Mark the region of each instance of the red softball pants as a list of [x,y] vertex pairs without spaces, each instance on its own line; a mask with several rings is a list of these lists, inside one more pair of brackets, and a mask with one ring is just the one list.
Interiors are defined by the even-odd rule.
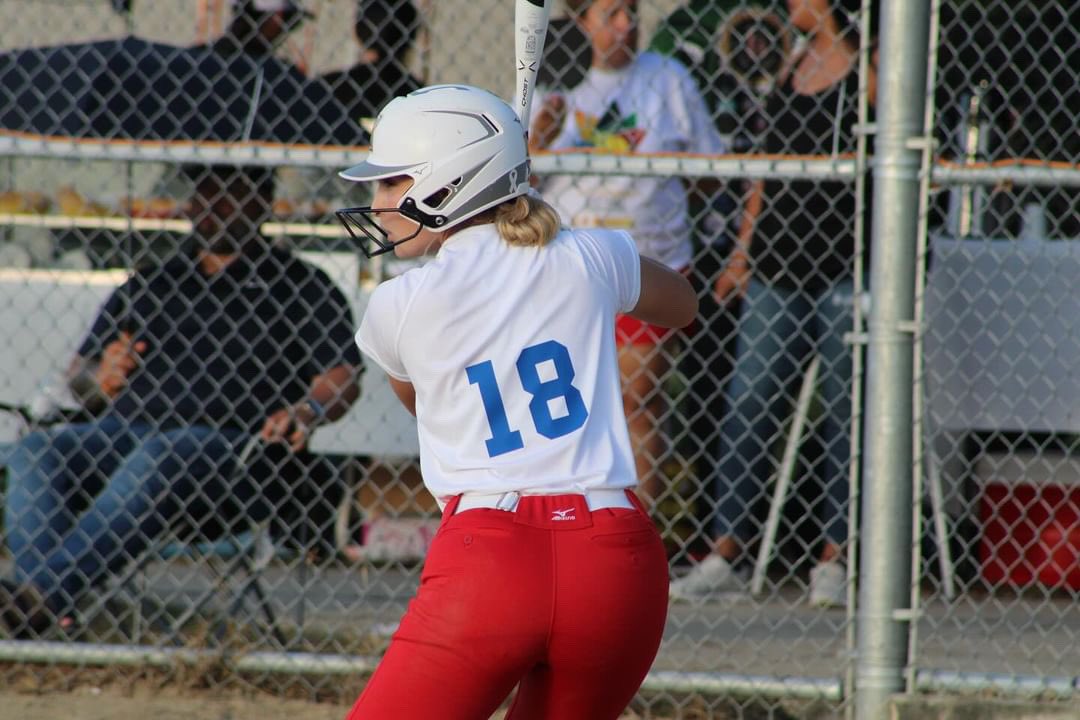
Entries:
[[349,720],[487,720],[516,687],[519,691],[505,720],[615,720],[632,700],[654,659],[661,640],[667,610],[668,570],[664,547],[653,524],[631,493],[635,509],[615,508],[588,511],[583,495],[523,496],[514,512],[478,508],[456,514],[457,500],[450,502],[425,562],[418,594],[411,602],[381,662],[348,716]]

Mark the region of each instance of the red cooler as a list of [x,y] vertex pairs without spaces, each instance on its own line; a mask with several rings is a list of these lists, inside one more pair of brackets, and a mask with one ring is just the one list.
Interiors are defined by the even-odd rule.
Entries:
[[1066,587],[1080,591],[1080,485],[1040,483],[1034,478],[1026,484],[1022,479],[1012,482],[991,481],[985,483],[980,505],[982,528],[980,553],[983,579],[992,584],[1008,583],[1017,586],[1025,586],[1037,582],[1054,587]]

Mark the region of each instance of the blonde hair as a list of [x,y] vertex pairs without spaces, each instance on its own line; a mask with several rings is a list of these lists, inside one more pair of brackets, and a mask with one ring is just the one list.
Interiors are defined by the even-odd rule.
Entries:
[[547,203],[539,197],[531,195],[522,195],[498,205],[495,209],[494,223],[501,238],[509,245],[523,247],[541,247],[547,245],[557,234],[562,226],[558,213]]

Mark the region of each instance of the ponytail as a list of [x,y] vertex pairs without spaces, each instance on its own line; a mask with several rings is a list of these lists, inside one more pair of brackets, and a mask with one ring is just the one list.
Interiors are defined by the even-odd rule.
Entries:
[[523,247],[542,247],[548,244],[558,233],[561,227],[561,221],[557,212],[540,197],[532,195],[522,195],[503,203],[495,208],[495,223],[498,234],[508,245]]

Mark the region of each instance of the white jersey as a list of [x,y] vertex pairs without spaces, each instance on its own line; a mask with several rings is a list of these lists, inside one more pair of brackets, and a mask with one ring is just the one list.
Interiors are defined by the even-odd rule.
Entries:
[[[717,154],[727,152],[727,145],[716,130],[706,106],[689,72],[678,61],[650,52],[642,52],[629,67],[615,71],[592,68],[580,84],[564,95],[567,120],[549,148],[553,150],[579,147],[621,153],[686,153]],[[679,271],[691,263],[692,249],[686,190],[681,178],[667,177],[554,175],[544,181],[543,195],[559,212],[564,222],[575,227],[624,228],[632,233],[642,254]]]
[[358,348],[394,378],[412,383],[415,388],[421,467],[425,485],[441,504],[463,492],[493,493],[527,491],[538,494],[579,493],[590,489],[631,487],[637,482],[623,407],[614,328],[616,314],[632,310],[640,293],[640,260],[633,240],[626,232],[566,230],[542,249],[507,246],[491,224],[466,228],[451,236],[432,261],[378,286],[372,295],[356,337]]

